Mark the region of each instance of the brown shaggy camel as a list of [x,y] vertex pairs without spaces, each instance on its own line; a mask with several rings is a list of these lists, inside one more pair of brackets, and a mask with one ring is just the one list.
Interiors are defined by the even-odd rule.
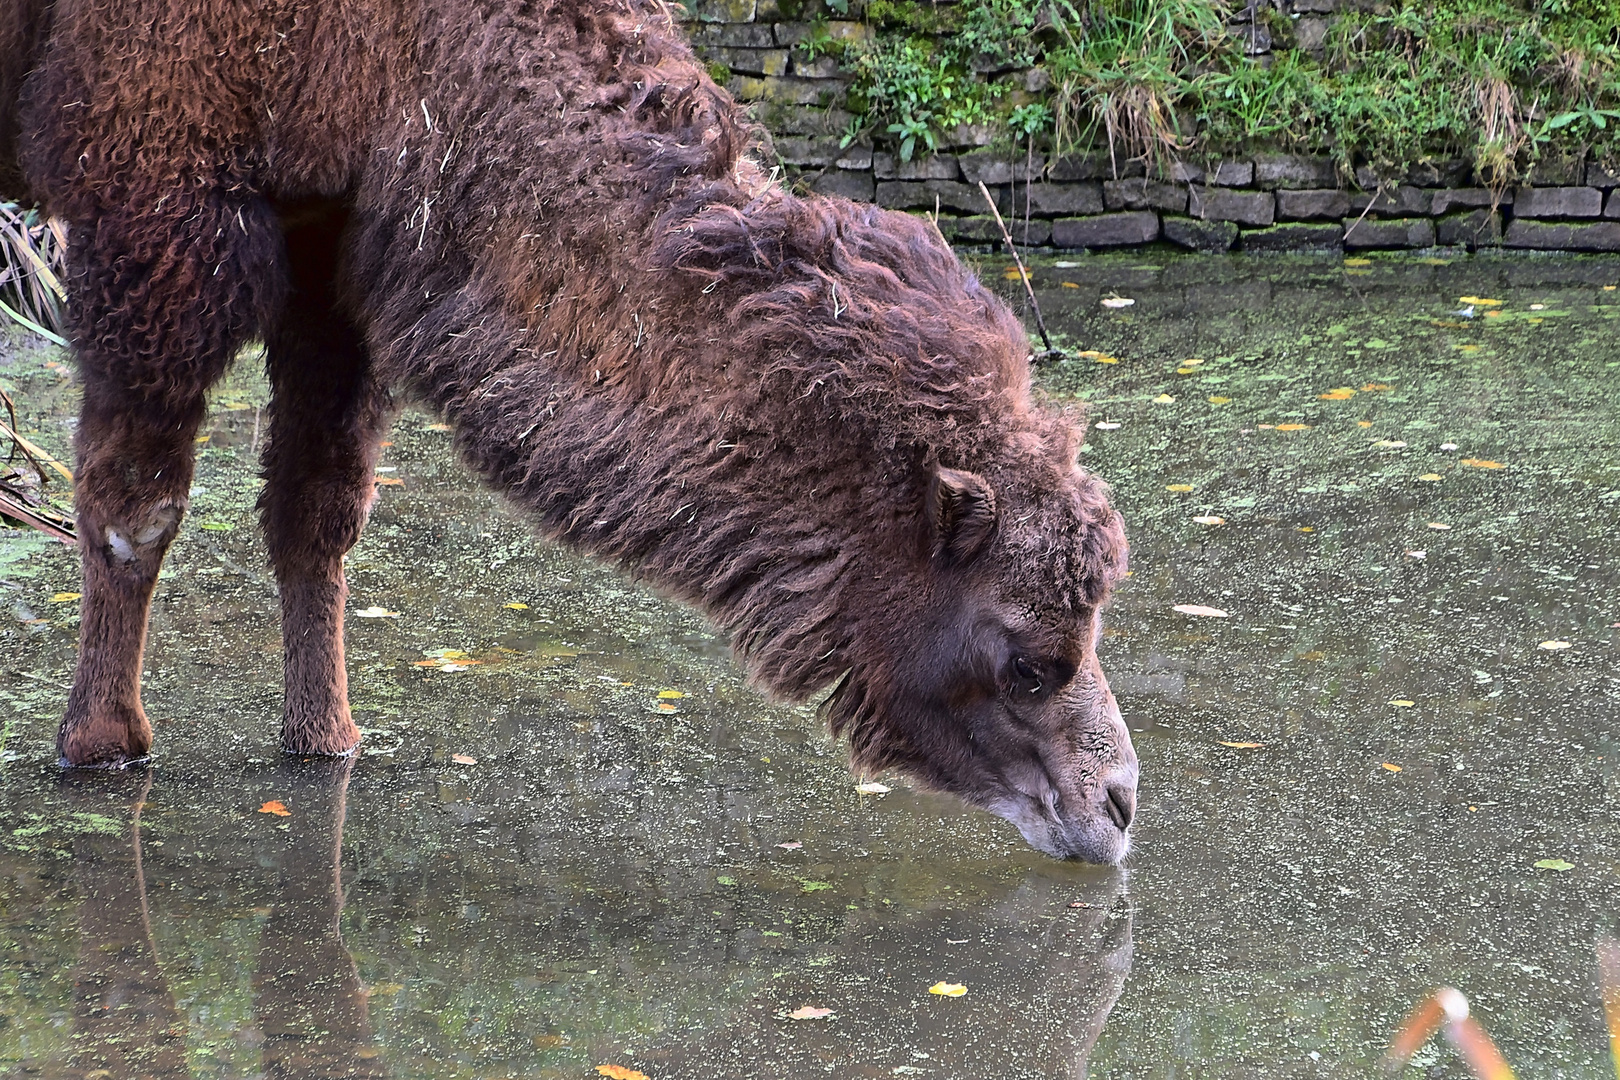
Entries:
[[69,223],[74,343],[84,387],[76,497],[84,569],[80,657],[57,745],[67,766],[119,766],[149,754],[151,735],[138,695],[147,610],[161,559],[181,523],[208,389],[248,339],[262,335],[273,396],[261,513],[281,599],[285,661],[284,749],[293,754],[347,755],[360,741],[345,698],[342,555],[356,542],[374,494],[373,469],[396,389],[430,404],[455,426],[458,451],[552,537],[602,557],[709,614],[759,686],[788,700],[831,688],[824,711],[863,769],[899,768],[1009,819],[1043,852],[1112,863],[1124,857],[1135,798],[1137,759],[1096,657],[1099,609],[1124,567],[1127,543],[1101,483],[1078,468],[1072,420],[1032,400],[1024,331],[923,220],[837,199],[800,199],[769,180],[746,154],[750,132],[737,105],[705,75],[658,0],[9,0],[0,35],[0,192],[39,201]]

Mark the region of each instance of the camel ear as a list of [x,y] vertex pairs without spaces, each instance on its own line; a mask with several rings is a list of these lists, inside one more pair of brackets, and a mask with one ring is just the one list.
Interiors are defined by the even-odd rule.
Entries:
[[932,531],[931,555],[952,565],[969,562],[980,552],[994,531],[996,515],[995,491],[985,479],[975,473],[938,467],[930,486],[928,500],[928,521]]

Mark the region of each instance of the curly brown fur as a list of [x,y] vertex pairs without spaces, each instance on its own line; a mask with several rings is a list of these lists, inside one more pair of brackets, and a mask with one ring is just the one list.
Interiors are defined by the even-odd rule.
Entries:
[[[1023,330],[922,220],[836,199],[801,199],[769,183],[745,151],[752,135],[741,111],[694,60],[663,7],[648,0],[432,0],[415,7],[378,0],[207,0],[203,27],[182,0],[132,0],[115,14],[87,7],[52,31],[44,62],[25,88],[24,154],[30,181],[73,226],[81,365],[89,386],[114,386],[130,410],[185,416],[248,332],[265,333],[276,399],[263,508],[287,619],[289,749],[340,752],[352,726],[343,703],[340,559],[363,523],[371,458],[393,385],[432,403],[455,425],[460,452],[553,536],[615,562],[711,614],[762,687],[794,700],[834,685],[826,710],[863,768],[897,765],[1012,819],[1044,851],[1113,860],[1124,854],[1136,763],[1095,656],[1096,613],[1124,566],[1125,539],[1102,485],[1076,467],[1073,423],[1032,400]],[[145,480],[90,506],[111,521],[156,498]],[[144,599],[107,601],[144,624]],[[65,746],[84,720],[69,709]],[[331,453],[302,446],[326,432]],[[98,540],[86,540],[87,583]]]

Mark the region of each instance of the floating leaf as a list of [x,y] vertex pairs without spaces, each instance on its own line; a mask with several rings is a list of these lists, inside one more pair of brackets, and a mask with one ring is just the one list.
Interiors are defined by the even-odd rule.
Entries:
[[1093,425],[1096,429],[1105,431],[1118,430],[1122,425],[1118,422],[1099,421]]
[[404,480],[393,477],[380,477],[374,477],[375,484],[379,486],[404,486]]
[[1175,369],[1175,374],[1182,375],[1187,375],[1197,373],[1198,368],[1192,367],[1183,367]]
[[236,526],[232,523],[215,520],[208,520],[201,523],[199,527],[206,531],[213,531],[218,532],[233,531]]
[[1100,355],[1095,358],[1096,362],[1103,364],[1116,364],[1119,362],[1117,357],[1105,355]]
[[1379,439],[1371,445],[1380,448],[1405,448],[1408,444],[1403,441],[1397,440]]
[[1503,464],[1492,460],[1473,458],[1460,460],[1460,465],[1483,469],[1502,469],[1506,467]]
[[1455,451],[1459,448],[1458,444],[1451,442],[1447,442],[1440,444],[1439,449],[1442,451]]
[[527,610],[530,606],[522,602],[509,602],[502,606],[508,609],[517,610]]
[[1326,653],[1320,650],[1311,650],[1298,654],[1297,658],[1308,661],[1319,661],[1325,659]]
[[1310,425],[1299,423],[1286,423],[1277,425],[1274,430],[1283,431],[1295,431],[1308,430]]
[[49,599],[49,603],[66,603],[81,599],[81,594],[74,592],[59,592],[52,595]]
[[1264,744],[1259,742],[1245,741],[1220,741],[1220,745],[1226,747],[1236,749],[1255,749],[1262,748]]
[[1166,490],[1179,493],[1187,493],[1193,491],[1193,484],[1178,483],[1176,484],[1170,484],[1166,485]]
[[834,887],[828,882],[805,879],[798,879],[801,886],[801,891],[807,893],[830,890]]
[[1081,288],[1079,284],[1074,282],[1064,281],[1060,283],[1062,288],[1069,288],[1076,289]]
[[1348,400],[1354,396],[1356,392],[1353,388],[1347,387],[1341,387],[1332,389],[1319,395],[1319,399],[1326,400]]
[[1102,306],[1112,309],[1120,309],[1134,305],[1135,300],[1131,298],[1122,297],[1116,296],[1105,297],[1101,301]]
[[254,407],[250,404],[245,402],[231,400],[233,401],[222,401],[217,404],[220,409],[228,411],[241,411]]
[[1547,640],[1539,643],[1538,648],[1544,650],[1555,651],[1568,649],[1572,647],[1572,642],[1561,640]]
[[682,691],[671,689],[659,690],[657,697],[662,700],[672,700],[684,698],[686,695]]
[[1360,389],[1364,392],[1379,392],[1391,389],[1390,384],[1374,382],[1370,382],[1363,385]]
[[1414,707],[1415,701],[1408,699],[1394,699],[1388,702],[1389,705],[1400,708],[1407,708]]
[[779,848],[786,850],[798,850],[804,845],[799,841],[791,841],[789,842],[783,842],[776,845]]
[[929,987],[929,993],[940,996],[951,997],[960,997],[966,994],[967,987],[963,984],[940,981]]
[[1151,400],[1155,403],[1172,403],[1176,400],[1174,397],[1166,393],[1162,393]]
[[1424,482],[1439,482],[1443,479],[1441,475],[1433,472],[1420,475],[1417,479]]
[[1392,763],[1384,762],[1380,764],[1383,769],[1393,773],[1398,773],[1402,771],[1402,767]]
[[1172,610],[1187,615],[1204,617],[1223,618],[1229,617],[1229,613],[1221,609],[1202,605],[1184,604],[1173,605]]
[[1574,869],[1574,864],[1559,858],[1549,858],[1536,861],[1533,866],[1538,869],[1543,869],[1564,872]]
[[469,755],[463,754],[452,754],[450,760],[454,763],[467,766],[472,766],[478,764],[478,759]]
[[1225,524],[1225,519],[1221,517],[1212,515],[1195,516],[1192,520],[1196,523],[1208,526],[1218,526]]
[[290,816],[290,812],[286,806],[281,801],[273,800],[264,802],[257,812],[282,817]]
[[637,1070],[614,1064],[604,1064],[596,1066],[596,1072],[602,1076],[607,1077],[611,1080],[652,1080],[648,1075]]
[[432,423],[424,425],[423,430],[442,432],[451,430],[450,425],[443,423]]
[[717,875],[716,880],[717,884],[724,886],[733,886],[737,885],[737,880],[733,877],[726,875]]
[[1003,275],[1005,280],[1029,280],[1032,276],[1027,269],[1022,271],[1016,267],[1007,267]]
[[890,792],[891,788],[881,783],[870,781],[856,784],[856,791],[863,794],[883,795]]
[[1439,522],[1427,522],[1427,527],[1433,530],[1444,531],[1449,531],[1452,527],[1451,525]]
[[832,1015],[833,1009],[813,1007],[807,1004],[788,1014],[788,1018],[794,1020],[806,1020],[823,1019]]
[[656,710],[663,713],[673,713],[678,711],[678,707],[673,702],[663,701],[656,702]]
[[1355,257],[1343,259],[1342,265],[1346,267],[1357,268],[1371,267],[1372,262],[1369,258]]
[[1459,299],[1459,303],[1490,307],[1497,307],[1503,305],[1504,301],[1497,299],[1492,299],[1475,296],[1464,296]]
[[1371,421],[1361,420],[1357,422],[1357,426],[1361,428],[1369,428],[1374,425]]
[[369,619],[394,618],[400,617],[401,612],[393,611],[377,606],[371,606],[353,612],[354,617]]
[[1207,397],[1208,404],[1217,405],[1223,405],[1231,402],[1233,400],[1229,397],[1216,395]]

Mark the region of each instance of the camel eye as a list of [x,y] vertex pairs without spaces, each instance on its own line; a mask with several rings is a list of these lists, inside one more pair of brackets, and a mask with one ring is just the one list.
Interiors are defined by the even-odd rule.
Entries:
[[1036,664],[1024,657],[1014,657],[1012,664],[1018,689],[1031,694],[1039,692],[1042,687],[1042,681],[1040,669]]

